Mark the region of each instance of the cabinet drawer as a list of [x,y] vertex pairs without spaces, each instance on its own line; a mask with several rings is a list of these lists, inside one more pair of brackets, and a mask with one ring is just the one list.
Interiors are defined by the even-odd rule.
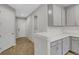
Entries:
[[53,42],[51,42],[51,46],[54,46],[63,42],[62,41],[61,39]]
[[54,46],[57,45],[57,41],[53,41],[55,42],[51,42],[50,45],[50,46]]

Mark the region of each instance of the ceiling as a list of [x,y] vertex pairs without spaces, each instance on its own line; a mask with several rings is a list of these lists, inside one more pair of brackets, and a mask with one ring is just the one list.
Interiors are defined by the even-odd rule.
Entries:
[[[19,17],[26,17],[31,13],[37,8],[41,5],[39,4],[8,4],[16,10],[16,16]],[[63,7],[67,7],[73,4],[56,4],[59,6]]]
[[10,4],[11,8],[12,6],[16,11],[16,16],[19,17],[26,17],[31,13],[37,8],[41,5],[39,4]]

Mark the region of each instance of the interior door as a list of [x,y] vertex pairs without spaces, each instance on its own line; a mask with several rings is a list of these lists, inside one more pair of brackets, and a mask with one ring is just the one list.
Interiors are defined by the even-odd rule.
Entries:
[[26,35],[26,20],[24,19],[19,19],[18,17],[17,22],[17,37],[25,37]]

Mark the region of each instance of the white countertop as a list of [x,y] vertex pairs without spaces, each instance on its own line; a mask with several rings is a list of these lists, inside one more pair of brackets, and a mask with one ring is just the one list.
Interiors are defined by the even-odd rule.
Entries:
[[73,33],[69,34],[70,33],[63,34],[65,33],[57,34],[53,35],[55,34],[53,33],[41,32],[43,33],[36,33],[36,35],[42,36],[47,38],[48,41],[51,42],[64,38],[70,36],[79,37],[79,34],[74,33],[73,35]]

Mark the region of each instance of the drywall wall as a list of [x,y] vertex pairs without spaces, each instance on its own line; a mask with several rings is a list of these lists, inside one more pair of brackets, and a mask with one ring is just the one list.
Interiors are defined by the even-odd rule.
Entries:
[[32,22],[31,17],[30,15],[27,19],[26,24],[26,35],[29,36],[32,34]]
[[47,5],[43,5],[39,8],[38,9],[38,10],[31,15],[32,24],[32,28],[33,32],[35,32],[34,28],[34,24],[35,20],[34,17],[37,16],[37,23],[38,27],[37,32],[42,32],[47,31],[48,21],[47,23],[48,19],[47,9]]
[[15,45],[16,43],[15,44],[16,40],[15,34],[16,36],[15,31],[15,11],[11,10],[13,9],[8,8],[8,6],[2,5],[0,5],[0,52],[1,52]]
[[[37,32],[43,32],[47,31],[47,25],[48,27],[47,23],[48,25],[47,18],[48,20],[47,11],[47,5],[44,5],[39,8],[28,17],[26,23],[26,36],[30,38],[31,38],[32,34],[35,32],[34,29],[34,16],[37,16],[37,22],[38,28]],[[33,41],[33,39],[30,40]]]

